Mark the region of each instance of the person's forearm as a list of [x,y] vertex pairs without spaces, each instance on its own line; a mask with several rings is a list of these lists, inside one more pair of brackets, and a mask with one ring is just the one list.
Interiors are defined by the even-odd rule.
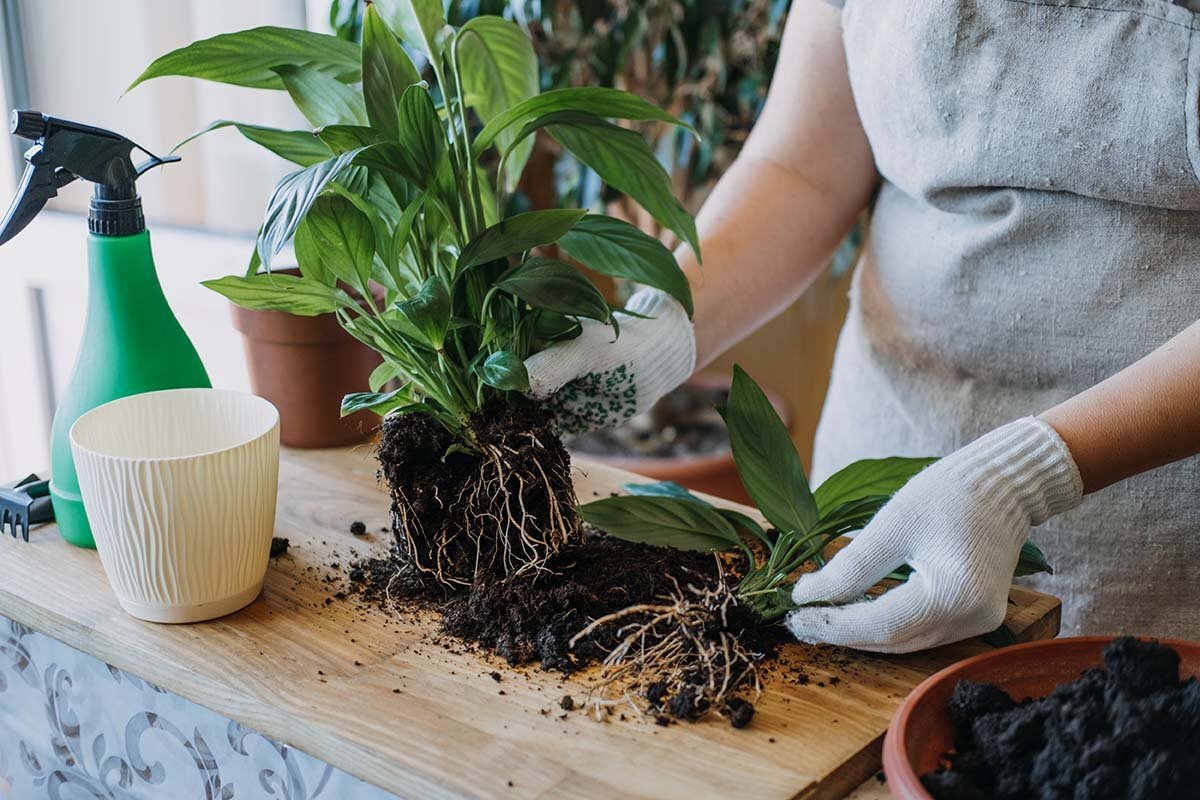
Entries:
[[686,247],[677,254],[694,291],[697,368],[702,368],[724,351],[787,308],[817,277],[857,218],[857,209],[831,204],[829,195],[804,176],[789,171],[779,164],[756,157],[743,157],[727,172],[697,218],[704,262],[701,268]]
[[1144,358],[1111,377],[1040,415],[1059,433],[1077,463],[1087,494],[1134,475],[1200,453],[1200,322],[1196,323]]
[[765,107],[739,158],[718,183],[697,218],[703,258],[702,268],[686,246],[676,254],[693,287],[698,369],[790,305],[818,275],[867,202],[878,180],[870,149],[853,101],[842,42],[839,11],[826,3],[797,6],[789,16],[777,68]]

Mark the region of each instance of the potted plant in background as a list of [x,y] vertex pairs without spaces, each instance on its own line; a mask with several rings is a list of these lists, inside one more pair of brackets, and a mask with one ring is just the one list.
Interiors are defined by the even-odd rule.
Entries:
[[[340,416],[341,401],[344,395],[364,386],[381,361],[378,354],[343,330],[333,314],[299,316],[278,311],[250,309],[234,304],[232,310],[234,327],[242,334],[252,391],[272,402],[279,411],[281,445],[300,448],[324,448],[344,446],[361,441],[378,427],[376,417],[367,411]],[[277,274],[298,276],[301,272],[296,267],[277,270]]]
[[[670,179],[641,135],[609,120],[682,123],[662,109],[626,92],[601,87],[540,92],[536,54],[521,27],[495,16],[479,16],[458,27],[447,25],[441,0],[376,0],[364,10],[360,47],[333,36],[269,27],[212,37],[159,57],[135,82],[176,74],[287,92],[315,129],[286,132],[219,120],[204,131],[230,125],[266,148],[309,163],[280,180],[270,199],[251,265],[245,273],[205,283],[242,307],[308,316],[334,314],[342,328],[383,358],[361,391],[344,398],[343,412],[370,410],[385,416],[379,453],[382,474],[391,489],[393,525],[408,576],[421,582],[453,589],[471,585],[477,575],[518,576],[536,573],[547,558],[578,535],[569,459],[544,412],[523,397],[529,381],[522,361],[539,348],[580,334],[582,318],[619,327],[612,307],[579,269],[538,252],[552,243],[595,271],[659,287],[692,309],[687,281],[667,247],[625,222],[574,208],[507,214],[508,204],[532,149],[532,135],[541,129],[699,252],[693,219],[672,195]],[[269,266],[290,239],[294,241],[300,274],[271,273]],[[435,84],[423,80],[404,45],[420,51]]]

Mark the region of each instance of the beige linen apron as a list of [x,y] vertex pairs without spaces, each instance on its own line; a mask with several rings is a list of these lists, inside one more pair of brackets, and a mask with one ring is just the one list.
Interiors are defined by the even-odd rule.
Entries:
[[[1165,0],[847,0],[843,12],[844,40],[855,101],[884,181],[851,294],[851,312],[840,339],[833,377],[817,437],[814,470],[816,481],[853,459],[898,454],[946,454],[1006,421],[1043,411],[1138,360],[1200,317],[1200,15]],[[1063,633],[1139,633],[1200,639],[1200,460],[1190,459],[1110,487],[1033,532],[1058,574],[1031,582],[1064,600]]]

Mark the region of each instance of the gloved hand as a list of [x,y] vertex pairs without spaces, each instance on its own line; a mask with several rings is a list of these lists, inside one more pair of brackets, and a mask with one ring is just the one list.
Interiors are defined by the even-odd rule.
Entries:
[[990,632],[1003,622],[1014,567],[1031,527],[1079,504],[1083,486],[1076,464],[1061,438],[1047,423],[1029,416],[1001,427],[939,461],[910,480],[847,547],[834,556],[822,570],[802,576],[791,594],[796,604],[852,602],[891,571],[906,563],[914,569],[907,582],[874,599],[836,607],[805,607],[790,613],[786,622],[800,641],[831,643],[870,651],[898,653],[920,650]]
[[625,308],[650,319],[618,314],[620,327],[619,337],[610,326],[584,319],[582,334],[573,340],[557,343],[525,360],[530,382],[529,396],[539,400],[547,400],[562,433],[580,433],[599,428],[613,427],[641,412],[648,410],[661,396],[684,382],[694,372],[696,357],[693,326],[681,304],[659,289],[643,288],[631,297]]

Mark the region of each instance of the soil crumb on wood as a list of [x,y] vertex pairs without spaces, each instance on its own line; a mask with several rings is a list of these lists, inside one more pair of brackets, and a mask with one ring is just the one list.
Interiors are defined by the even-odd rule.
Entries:
[[1200,797],[1200,681],[1179,681],[1179,655],[1170,646],[1120,637],[1104,650],[1104,669],[1091,669],[1074,681],[1060,685],[1046,698],[1015,703],[1005,692],[993,685],[959,681],[948,706],[956,734],[955,750],[941,770],[921,776],[924,786],[938,800],[1033,798],[1081,800],[1128,798],[1164,800]]
[[275,558],[287,553],[291,544],[288,539],[283,537],[273,537],[271,543],[269,553],[269,558]]

